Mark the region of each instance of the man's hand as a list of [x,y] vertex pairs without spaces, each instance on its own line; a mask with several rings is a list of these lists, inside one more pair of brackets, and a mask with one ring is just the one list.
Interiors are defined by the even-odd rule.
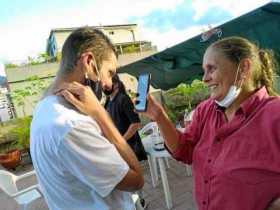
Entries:
[[280,198],[278,198],[273,201],[272,202],[266,210],[280,210]]
[[74,83],[66,83],[61,86],[59,90],[57,90],[55,94],[63,96],[68,102],[72,104],[80,111],[85,114],[92,116],[96,116],[100,111],[103,108],[95,95],[90,88],[91,87],[85,86],[77,82],[72,82]]

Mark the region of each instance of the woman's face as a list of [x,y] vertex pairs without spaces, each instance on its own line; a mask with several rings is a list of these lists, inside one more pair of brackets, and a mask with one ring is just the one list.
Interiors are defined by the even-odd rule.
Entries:
[[210,97],[214,99],[219,101],[223,99],[226,95],[231,85],[233,86],[236,75],[237,66],[223,55],[223,54],[216,49],[212,47],[211,47],[206,50],[206,51],[203,58],[203,66],[204,74],[203,79],[204,83],[208,86],[210,94]]

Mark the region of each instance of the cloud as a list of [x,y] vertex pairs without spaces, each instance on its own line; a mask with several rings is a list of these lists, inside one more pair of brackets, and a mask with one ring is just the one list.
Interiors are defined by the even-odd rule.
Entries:
[[126,0],[112,1],[104,3],[104,0],[99,0],[93,1],[89,0],[77,1],[72,1],[68,4],[61,0],[57,0],[59,4],[51,3],[56,1],[49,0],[35,9],[29,10],[21,8],[17,8],[17,3],[13,4],[14,11],[9,12],[17,16],[5,18],[5,22],[0,22],[0,31],[1,35],[0,44],[0,60],[9,61],[23,61],[29,56],[35,56],[39,53],[45,51],[46,41],[49,35],[51,29],[62,27],[73,27],[89,25],[110,25],[115,24],[138,23],[142,33],[143,39],[151,41],[159,47],[159,49],[164,49],[200,33],[209,23],[214,25],[229,18],[235,17],[247,11],[251,10],[269,1],[267,0],[250,0],[246,1],[242,0],[231,0],[227,1],[215,0],[189,0],[185,1],[181,0],[166,1],[158,0]]
[[146,15],[129,17],[129,21],[140,23],[139,24],[143,32],[143,36],[157,45],[159,50],[162,50],[184,41],[209,29],[209,25],[214,27],[252,10],[269,2],[268,0],[260,0],[256,1],[250,0],[246,1],[240,0],[223,1],[219,0],[210,0],[206,2],[203,0],[194,0],[192,1],[185,1],[178,3],[176,7],[170,10],[168,9],[157,9],[151,12]]
[[229,13],[234,17],[236,17],[248,12],[269,2],[271,1],[269,0],[241,0],[229,0],[225,1],[219,0],[208,0],[207,3],[203,0],[193,0],[193,8],[195,9],[196,13],[194,19],[198,19],[203,16],[206,12],[210,10],[215,11],[215,8],[219,8]]
[[[39,9],[30,13],[26,12],[22,13],[15,17],[5,18],[5,23],[0,22],[0,31],[1,35],[0,44],[0,60],[7,62],[7,61],[11,61],[19,63],[27,59],[28,56],[36,57],[40,52],[44,52],[46,47],[46,41],[49,35],[51,29],[56,28],[75,27],[89,25],[101,25],[124,24],[128,23],[128,17],[134,15],[138,16],[148,14],[156,9],[174,9],[182,0],[176,0],[163,3],[159,0],[141,0],[133,1],[133,3],[129,0],[110,1],[110,6],[102,0],[96,1],[85,1],[77,2],[75,6],[71,2],[70,8],[66,3],[64,7],[53,7],[49,6],[44,9]],[[20,11],[20,8],[15,8],[15,11]],[[11,14],[15,14],[15,12],[11,12]]]
[[159,51],[163,50],[177,44],[186,40],[200,33],[201,33],[203,28],[208,27],[205,25],[201,25],[199,26],[194,26],[181,30],[175,29],[177,28],[172,28],[169,30],[163,33],[159,32],[157,29],[153,28],[146,28],[142,27],[142,36],[144,39],[152,41],[153,44],[157,46]]
[[211,7],[211,9],[203,7],[204,13],[197,15],[198,11],[193,5],[190,1],[184,1],[177,5],[175,9],[171,10],[167,9],[157,9],[153,11],[147,15],[138,17],[131,17],[130,20],[136,22],[140,22],[144,27],[151,28],[155,28],[161,32],[166,32],[171,29],[184,30],[188,27],[192,27],[197,25],[214,24],[223,20],[228,20],[232,18],[232,15],[228,11],[216,6]]

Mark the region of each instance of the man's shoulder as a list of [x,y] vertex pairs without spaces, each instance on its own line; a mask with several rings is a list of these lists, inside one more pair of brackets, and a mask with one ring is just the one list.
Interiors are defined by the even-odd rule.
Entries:
[[35,124],[35,127],[45,128],[47,133],[47,130],[51,130],[51,133],[59,133],[63,135],[75,127],[80,126],[92,126],[93,130],[100,131],[99,127],[95,120],[88,116],[81,113],[63,99],[56,98],[51,98],[49,99],[45,99],[39,103],[39,105],[36,109],[34,113],[33,124]]

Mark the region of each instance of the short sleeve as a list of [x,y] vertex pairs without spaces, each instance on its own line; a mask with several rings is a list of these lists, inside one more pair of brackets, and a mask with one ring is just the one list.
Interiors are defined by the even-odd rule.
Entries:
[[128,165],[122,158],[113,144],[112,144],[99,133],[95,123],[87,122],[82,122],[77,124],[65,135],[63,143],[60,144],[59,151],[61,160],[65,168],[69,170],[69,172],[91,188],[101,196],[104,197],[108,195],[124,177],[127,173],[129,169]]
[[123,95],[122,101],[122,105],[124,109],[123,110],[127,118],[129,119],[130,123],[139,123],[140,121],[139,115],[134,111],[134,106],[131,100],[128,95]]

